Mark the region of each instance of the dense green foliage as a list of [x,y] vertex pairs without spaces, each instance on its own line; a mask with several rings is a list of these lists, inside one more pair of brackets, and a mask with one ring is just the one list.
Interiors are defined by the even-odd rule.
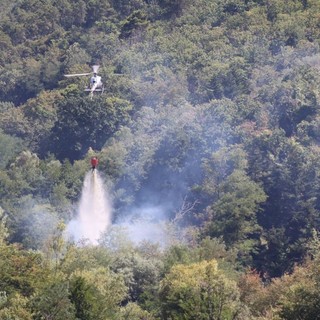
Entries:
[[[320,63],[320,2],[316,0],[103,0],[20,0],[0,2],[0,319],[319,319],[318,236],[313,232],[320,229],[320,107]],[[127,240],[120,228],[101,237],[101,245],[96,247],[66,243],[62,236],[65,226],[74,216],[89,158],[93,151],[100,158],[99,169],[111,189],[115,223],[137,209],[142,215],[146,208],[160,208],[161,214],[151,218],[167,222],[166,246],[162,248],[148,242],[134,244]],[[91,98],[83,90],[89,79],[65,78],[62,74],[90,72],[90,65],[99,64],[106,91]],[[306,258],[310,251],[313,261]]]

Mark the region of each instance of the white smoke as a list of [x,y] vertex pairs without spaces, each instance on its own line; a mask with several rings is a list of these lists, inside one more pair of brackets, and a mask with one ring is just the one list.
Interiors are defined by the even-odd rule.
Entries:
[[88,172],[85,177],[80,201],[78,211],[78,215],[75,220],[71,221],[68,227],[68,233],[73,237],[75,241],[84,240],[88,240],[92,245],[97,245],[101,234],[107,230],[111,223],[111,215],[112,213],[110,201],[102,179],[97,170],[92,171],[94,172]]
[[118,233],[124,233],[126,238],[133,243],[137,245],[145,241],[158,244],[162,247],[165,247],[170,241],[172,236],[169,231],[169,226],[168,221],[166,217],[165,210],[162,206],[154,206],[150,205],[142,208],[135,208],[125,214],[119,219],[115,223],[112,228],[116,229]]
[[118,225],[122,227],[126,230],[127,236],[133,243],[137,245],[145,241],[152,243],[158,243],[161,247],[165,247],[169,241],[168,242],[167,226],[166,222],[162,221],[163,222],[155,222],[144,220],[139,220],[141,221],[136,221],[132,223],[125,222]]

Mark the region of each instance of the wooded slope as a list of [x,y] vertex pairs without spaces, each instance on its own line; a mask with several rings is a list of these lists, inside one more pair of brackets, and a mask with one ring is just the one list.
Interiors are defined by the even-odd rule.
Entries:
[[[54,234],[59,222],[68,223],[75,213],[75,207],[80,195],[84,174],[88,169],[89,147],[100,157],[99,169],[109,183],[114,205],[114,222],[156,208],[158,213],[155,219],[167,221],[190,241],[185,245],[202,246],[202,240],[222,241],[226,251],[236,253],[236,269],[255,268],[266,280],[293,271],[295,264],[303,262],[308,252],[312,235],[320,226],[319,177],[320,171],[319,126],[320,122],[319,101],[319,77],[320,4],[317,0],[227,1],[191,0],[126,1],[20,0],[11,7],[1,3],[0,45],[0,206],[7,217],[8,241],[21,243],[25,249],[42,249],[48,235]],[[83,90],[89,80],[85,78],[65,79],[64,73],[89,72],[92,64],[99,64],[106,91],[91,100]],[[177,266],[163,283],[162,292],[174,297],[176,293],[170,284],[181,270]],[[162,311],[162,319],[170,319],[169,304]],[[214,265],[203,266],[200,258],[196,268],[216,270]],[[42,218],[50,222],[47,228],[42,227]],[[288,303],[284,319],[292,310]],[[180,259],[188,265],[192,261]],[[135,300],[142,297],[136,292]]]

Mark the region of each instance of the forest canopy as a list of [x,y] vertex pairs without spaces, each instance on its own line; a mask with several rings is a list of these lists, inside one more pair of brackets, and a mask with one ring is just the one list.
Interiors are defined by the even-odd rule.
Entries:
[[[7,319],[202,319],[318,319],[318,276],[320,213],[320,111],[319,106],[320,70],[320,2],[316,0],[107,0],[103,1],[47,0],[21,0],[0,2],[0,319]],[[76,215],[84,179],[92,152],[99,157],[99,171],[107,186],[112,203],[112,227],[101,238],[98,246],[67,241],[64,237],[68,224]],[[131,225],[147,219],[164,229],[161,242],[143,238],[146,231],[141,225],[137,231],[144,241],[136,242],[121,227],[121,221]],[[92,100],[85,90],[90,78],[66,78],[63,74],[91,72],[92,65],[97,65],[104,84],[104,93],[94,93]]]

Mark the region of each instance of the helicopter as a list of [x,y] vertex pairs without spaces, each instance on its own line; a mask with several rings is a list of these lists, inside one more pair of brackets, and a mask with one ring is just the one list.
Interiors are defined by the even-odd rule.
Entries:
[[103,93],[104,92],[104,88],[103,84],[101,80],[101,76],[98,76],[98,70],[100,66],[98,65],[93,65],[92,68],[92,72],[90,73],[67,74],[63,75],[68,78],[70,77],[87,76],[92,75],[92,77],[90,79],[90,86],[84,89],[85,92],[89,92],[89,94],[92,100],[93,94],[95,92],[99,92]]

